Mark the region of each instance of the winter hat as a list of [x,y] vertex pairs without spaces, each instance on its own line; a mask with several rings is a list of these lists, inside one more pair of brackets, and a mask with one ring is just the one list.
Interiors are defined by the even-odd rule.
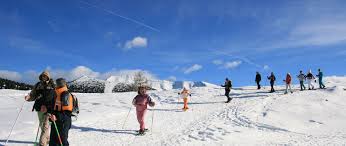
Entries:
[[48,77],[48,80],[50,80],[50,75],[48,71],[44,71],[44,73],[43,71],[39,77],[39,80],[43,81],[42,80],[43,75],[44,76]]
[[67,84],[65,79],[63,78],[58,78],[56,81],[57,87],[63,87],[67,85],[65,84]]

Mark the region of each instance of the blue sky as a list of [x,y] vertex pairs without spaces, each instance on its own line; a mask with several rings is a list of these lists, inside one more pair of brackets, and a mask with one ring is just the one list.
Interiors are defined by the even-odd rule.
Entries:
[[0,76],[20,81],[33,82],[33,77],[43,70],[49,69],[57,76],[70,76],[74,73],[73,77],[86,74],[101,78],[118,72],[138,69],[148,71],[161,79],[175,78],[179,80],[202,80],[218,84],[222,83],[225,77],[231,78],[235,86],[250,85],[254,83],[255,72],[259,71],[265,76],[274,70],[279,80],[283,79],[287,72],[297,74],[300,69],[307,71],[311,68],[315,73],[320,67],[326,75],[345,75],[346,53],[346,1],[340,0],[307,0],[286,1],[268,0],[263,1],[235,0],[224,0],[208,1],[194,0],[150,1],[129,0],[123,1],[105,0],[4,0],[0,3],[0,47],[1,53]]

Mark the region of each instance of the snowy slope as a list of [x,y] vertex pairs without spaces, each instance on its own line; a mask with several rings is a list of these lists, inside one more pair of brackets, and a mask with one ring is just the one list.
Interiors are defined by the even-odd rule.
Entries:
[[[146,126],[152,131],[142,137],[135,136],[135,131],[139,128],[133,107],[123,129],[123,124],[130,108],[132,99],[136,94],[135,92],[123,93],[81,94],[75,94],[79,97],[81,112],[79,119],[73,122],[73,127],[70,131],[70,145],[92,146],[99,145],[105,146],[112,145],[346,145],[346,114],[346,98],[345,94],[346,78],[342,77],[330,77],[326,80],[327,90],[298,91],[298,86],[294,85],[294,94],[283,95],[283,86],[278,88],[276,93],[268,93],[269,87],[258,91],[253,86],[237,88],[231,91],[231,96],[235,98],[228,104],[224,103],[223,89],[210,86],[193,88],[189,106],[190,110],[183,113],[181,100],[178,95],[179,90],[157,91],[150,91],[149,95],[155,99],[157,106],[149,110],[146,117]],[[12,124],[23,102],[23,97],[28,91],[0,90],[0,99],[4,101],[0,103],[0,116],[5,117],[0,120],[0,142],[2,145],[10,130]],[[11,138],[10,145],[31,145],[35,137],[35,132],[38,122],[35,113],[30,111],[33,103],[25,103],[23,112]]]

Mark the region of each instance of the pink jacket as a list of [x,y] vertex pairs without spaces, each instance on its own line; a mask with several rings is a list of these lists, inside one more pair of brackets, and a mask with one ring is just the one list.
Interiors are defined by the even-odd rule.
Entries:
[[132,104],[137,107],[145,107],[146,110],[148,104],[153,101],[152,100],[152,99],[149,95],[145,94],[146,95],[138,95],[133,99]]

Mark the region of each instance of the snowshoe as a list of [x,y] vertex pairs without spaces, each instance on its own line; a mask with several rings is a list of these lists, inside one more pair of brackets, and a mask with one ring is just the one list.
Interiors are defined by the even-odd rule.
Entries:
[[148,129],[145,129],[143,130],[139,130],[137,134],[135,135],[138,136],[144,136],[146,134],[146,130],[148,131]]
[[232,99],[233,98],[229,98],[225,103],[229,103]]
[[186,111],[190,108],[182,108],[183,111]]

